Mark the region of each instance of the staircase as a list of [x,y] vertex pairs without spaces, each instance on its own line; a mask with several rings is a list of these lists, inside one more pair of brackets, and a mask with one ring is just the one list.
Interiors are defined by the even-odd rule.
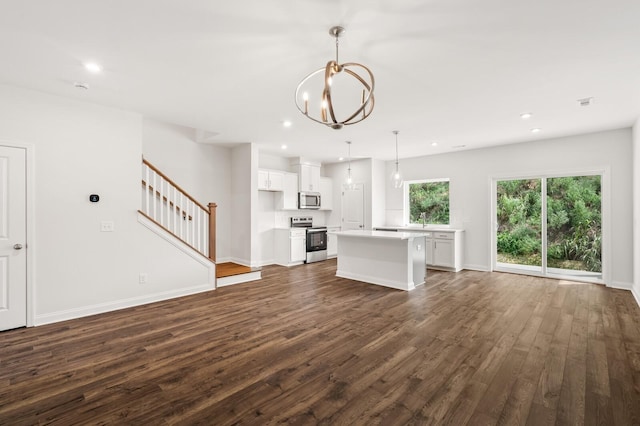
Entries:
[[[141,209],[137,212],[162,231],[169,234],[194,252],[216,264],[216,203],[209,203],[206,207],[199,202],[151,163],[143,158],[142,163],[142,178]],[[216,287],[255,280],[261,278],[260,270],[255,270],[241,265],[229,266],[219,263],[216,267]]]

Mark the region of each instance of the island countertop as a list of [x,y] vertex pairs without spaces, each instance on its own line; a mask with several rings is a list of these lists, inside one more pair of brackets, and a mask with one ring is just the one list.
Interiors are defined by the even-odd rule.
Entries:
[[384,239],[401,240],[405,240],[418,237],[427,237],[429,233],[415,232],[401,232],[387,231],[365,230],[348,230],[346,231],[341,231],[334,233],[340,237],[358,237],[365,238]]

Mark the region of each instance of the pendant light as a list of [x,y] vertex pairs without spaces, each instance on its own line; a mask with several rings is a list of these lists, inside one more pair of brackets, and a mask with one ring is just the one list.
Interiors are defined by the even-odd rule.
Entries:
[[354,184],[351,172],[351,155],[350,153],[351,141],[345,141],[348,146],[348,163],[347,174],[344,185],[344,188],[349,190],[354,188]]
[[402,176],[399,170],[398,147],[398,135],[399,131],[397,130],[392,131],[395,135],[395,142],[396,154],[395,169],[392,173],[390,177],[394,188],[398,189],[403,186],[403,181]]

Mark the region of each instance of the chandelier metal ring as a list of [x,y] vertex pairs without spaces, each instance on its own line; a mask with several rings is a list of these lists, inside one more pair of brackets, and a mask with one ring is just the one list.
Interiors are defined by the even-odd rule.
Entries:
[[[341,27],[332,27],[328,33],[336,37],[336,59],[328,62],[326,66],[310,73],[298,84],[295,94],[295,100],[296,106],[300,112],[312,120],[335,129],[339,129],[346,125],[356,124],[367,118],[373,110],[375,99],[373,93],[375,86],[375,80],[373,74],[369,68],[359,63],[351,62],[340,64],[338,60],[338,39],[345,30]],[[337,119],[331,93],[333,77],[337,74],[342,72],[352,77],[363,86],[359,107],[345,119]],[[315,117],[309,114],[308,93],[302,89],[310,79],[324,71],[324,85],[321,97],[321,105],[319,117]],[[360,74],[356,69],[361,69]],[[303,96],[299,96],[302,90]]]

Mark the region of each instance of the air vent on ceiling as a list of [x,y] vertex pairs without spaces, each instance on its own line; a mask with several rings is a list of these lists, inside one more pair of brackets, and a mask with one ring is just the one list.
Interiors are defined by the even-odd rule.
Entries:
[[593,97],[588,97],[586,98],[579,99],[576,101],[580,104],[579,105],[583,107],[590,106],[593,101]]

